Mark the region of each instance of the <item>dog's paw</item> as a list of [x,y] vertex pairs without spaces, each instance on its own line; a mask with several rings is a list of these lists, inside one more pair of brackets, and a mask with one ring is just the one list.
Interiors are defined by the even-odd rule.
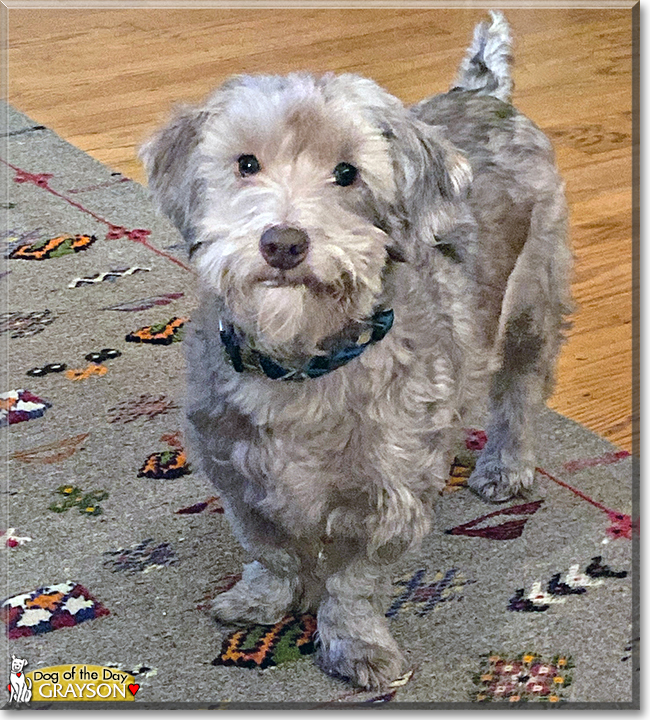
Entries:
[[403,674],[404,659],[396,644],[392,640],[388,643],[370,643],[358,638],[343,638],[324,643],[321,638],[318,659],[318,663],[325,672],[350,682],[355,685],[370,690],[384,690]]
[[359,687],[375,690],[385,689],[403,674],[404,659],[397,644],[389,632],[386,619],[374,611],[369,602],[363,600],[353,603],[338,603],[331,598],[319,607],[317,640],[318,646],[317,662],[324,671],[332,675],[346,680]]
[[523,464],[519,466],[511,467],[502,461],[498,457],[482,454],[468,481],[468,485],[473,492],[487,502],[496,503],[504,502],[514,497],[527,497],[530,493],[534,479],[534,468]]
[[250,623],[271,625],[277,622],[285,616],[293,604],[296,583],[288,579],[278,578],[256,561],[245,566],[241,580],[231,589],[218,595],[211,603],[211,608],[215,618],[227,624],[234,623]]

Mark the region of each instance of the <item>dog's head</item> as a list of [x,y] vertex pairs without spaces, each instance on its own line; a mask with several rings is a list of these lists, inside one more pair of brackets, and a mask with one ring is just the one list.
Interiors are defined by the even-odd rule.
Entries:
[[463,192],[470,179],[469,165],[437,130],[414,119],[401,102],[371,81],[352,75],[315,77],[300,73],[284,77],[270,76],[236,77],[224,84],[201,109],[185,108],[141,150],[154,198],[183,234],[203,285],[218,295],[229,318],[268,351],[315,353],[321,340],[340,331],[349,323],[369,317],[382,297],[386,273],[392,262],[409,261],[413,241],[433,241],[436,217]]

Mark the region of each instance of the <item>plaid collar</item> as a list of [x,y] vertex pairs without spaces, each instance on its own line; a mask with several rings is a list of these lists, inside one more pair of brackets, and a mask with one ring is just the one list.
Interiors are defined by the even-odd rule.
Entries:
[[247,371],[261,373],[272,379],[299,381],[322,376],[346,364],[363,353],[366,348],[382,340],[391,328],[394,318],[393,310],[379,310],[368,320],[360,324],[358,336],[354,342],[347,341],[338,345],[327,355],[313,356],[300,367],[284,367],[265,355],[251,348],[237,332],[232,325],[220,326],[220,335],[226,356],[234,369],[238,372]]

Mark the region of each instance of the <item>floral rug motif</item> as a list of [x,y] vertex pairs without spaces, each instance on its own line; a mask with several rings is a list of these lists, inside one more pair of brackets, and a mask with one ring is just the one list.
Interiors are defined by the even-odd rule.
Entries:
[[515,703],[541,702],[546,703],[557,703],[561,701],[565,690],[571,685],[573,664],[572,657],[557,655],[548,661],[534,653],[528,652],[512,657],[495,654],[488,655],[474,679],[477,689],[471,698],[477,702],[490,702],[495,701]]

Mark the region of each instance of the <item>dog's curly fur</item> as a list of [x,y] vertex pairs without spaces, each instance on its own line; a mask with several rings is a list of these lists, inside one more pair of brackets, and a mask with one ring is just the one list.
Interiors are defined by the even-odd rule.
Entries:
[[[220,87],[201,108],[185,108],[142,149],[153,196],[183,234],[198,271],[201,301],[187,338],[189,440],[206,473],[218,488],[236,534],[252,557],[240,582],[213,602],[216,616],[223,621],[275,622],[290,609],[317,611],[320,664],[326,671],[366,687],[385,687],[403,671],[403,658],[390,633],[383,613],[388,569],[428,531],[432,506],[448,475],[454,440],[474,409],[486,399],[488,441],[469,483],[486,501],[501,502],[530,488],[534,477],[533,422],[551,388],[565,315],[570,309],[566,203],[549,141],[539,129],[511,105],[510,32],[503,15],[493,12],[491,21],[479,25],[453,89],[409,108],[371,81],[351,74],[235,77]],[[324,350],[327,340],[372,316],[378,308],[394,310],[394,324],[387,336],[347,364],[319,378],[292,383],[232,368],[222,345],[219,328],[228,323],[249,346],[280,363],[296,367]],[[268,229],[288,226],[309,242],[305,257],[289,268],[265,259],[259,240]],[[337,182],[334,170],[342,162],[359,171],[351,184]],[[237,162],[243,155],[259,163],[246,173]]]

